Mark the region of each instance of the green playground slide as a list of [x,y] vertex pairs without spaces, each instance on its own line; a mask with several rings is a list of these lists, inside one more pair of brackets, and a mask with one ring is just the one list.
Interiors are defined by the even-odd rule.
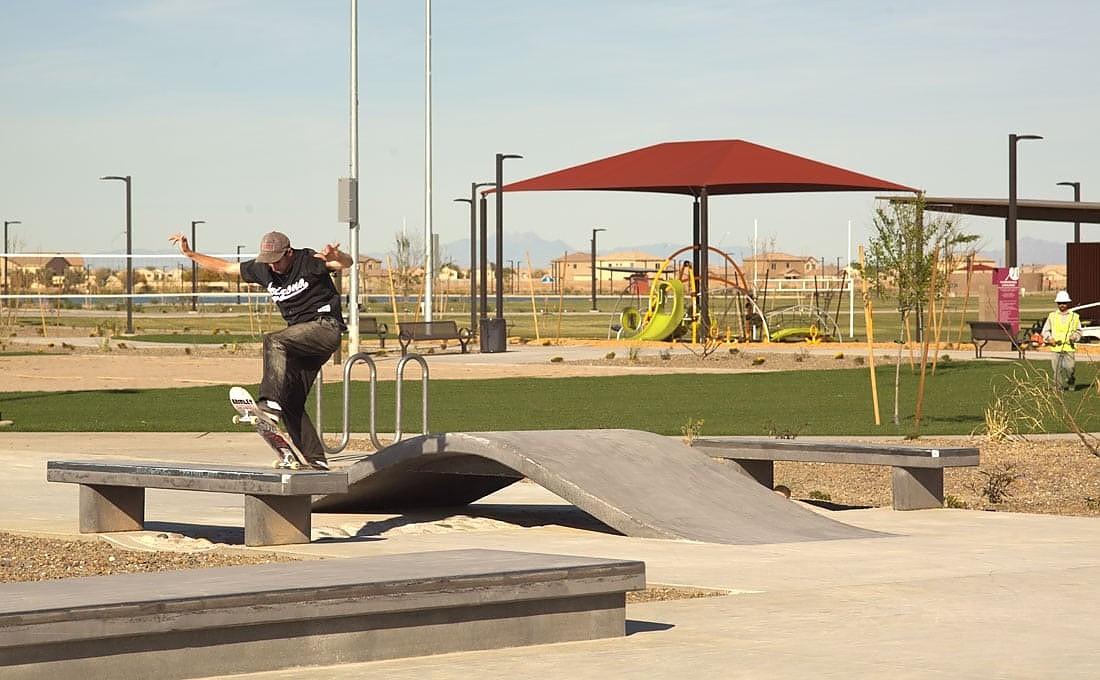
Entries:
[[683,323],[684,305],[684,289],[683,284],[679,279],[656,280],[650,296],[649,319],[632,338],[640,340],[655,341],[665,340],[675,332]]

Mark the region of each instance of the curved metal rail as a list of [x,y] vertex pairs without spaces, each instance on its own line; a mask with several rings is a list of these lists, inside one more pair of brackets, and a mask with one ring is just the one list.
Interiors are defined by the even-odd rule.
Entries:
[[404,369],[409,361],[415,361],[420,364],[422,371],[421,381],[422,389],[422,434],[427,435],[429,431],[429,399],[428,395],[429,385],[429,373],[427,361],[419,354],[408,354],[399,360],[396,367],[395,392],[395,434],[394,442],[400,441],[403,435],[402,428],[402,410],[404,375]]
[[[367,363],[369,368],[369,435],[372,445],[377,449],[381,449],[385,446],[378,437],[376,422],[377,387],[378,375],[377,366],[369,354],[361,352],[348,358],[343,365],[343,389],[342,434],[340,443],[335,447],[331,447],[324,443],[322,424],[323,420],[322,389],[316,389],[316,423],[321,437],[322,445],[327,454],[337,454],[344,450],[350,441],[350,384],[352,368],[359,363]],[[422,434],[428,434],[429,410],[429,369],[426,361],[421,355],[409,354],[398,361],[396,368],[395,401],[395,443],[403,438],[402,410],[404,375],[405,365],[410,361],[417,361],[422,367]]]

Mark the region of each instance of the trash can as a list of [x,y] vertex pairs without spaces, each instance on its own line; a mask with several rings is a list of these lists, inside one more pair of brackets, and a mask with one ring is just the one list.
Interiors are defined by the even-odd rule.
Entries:
[[487,353],[506,352],[506,323],[504,318],[484,318],[480,320],[480,353]]

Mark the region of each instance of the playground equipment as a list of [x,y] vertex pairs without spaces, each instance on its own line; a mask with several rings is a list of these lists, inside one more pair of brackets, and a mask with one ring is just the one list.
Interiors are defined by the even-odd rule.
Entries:
[[[640,302],[635,306],[624,306],[614,316],[611,328],[618,338],[656,341],[677,339],[688,335],[693,343],[700,341],[702,322],[699,302],[698,277],[691,262],[686,260],[676,268],[676,257],[695,248],[689,245],[671,254],[654,273],[655,280],[650,287],[644,311],[640,309]],[[711,275],[709,279],[712,285],[717,284],[710,292],[711,302],[708,330],[710,339],[750,338],[751,333],[751,319],[764,324],[763,337],[767,337],[766,319],[753,298],[748,284],[740,268],[728,254],[714,247],[707,249],[722,258],[726,276]],[[638,289],[634,276],[623,295]],[[724,300],[724,305],[719,305],[718,300]]]
[[631,275],[629,284],[620,296],[620,300],[633,293],[635,305],[617,306],[609,327],[609,334],[622,339],[663,341],[687,337],[692,342],[711,341],[818,342],[839,340],[842,334],[836,319],[840,307],[832,314],[829,309],[835,290],[817,290],[816,278],[812,302],[803,302],[765,312],[768,285],[765,277],[764,296],[759,303],[739,266],[724,252],[714,247],[708,249],[723,259],[724,276],[715,275],[716,266],[711,266],[709,300],[708,337],[701,338],[702,322],[699,303],[698,278],[691,261],[684,261],[677,269],[674,265],[678,256],[694,248],[689,246],[678,250],[668,257],[653,274],[655,279],[648,289],[648,295],[643,301],[640,291],[645,290],[638,279],[652,273],[639,271]]

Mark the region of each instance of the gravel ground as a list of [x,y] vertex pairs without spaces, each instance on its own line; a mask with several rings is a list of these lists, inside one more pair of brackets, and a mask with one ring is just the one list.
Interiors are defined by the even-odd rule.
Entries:
[[254,564],[295,560],[291,557],[275,553],[229,549],[208,544],[205,549],[180,551],[168,549],[130,550],[117,545],[102,537],[73,540],[52,539],[35,536],[0,532],[0,583],[49,580],[77,577]]

